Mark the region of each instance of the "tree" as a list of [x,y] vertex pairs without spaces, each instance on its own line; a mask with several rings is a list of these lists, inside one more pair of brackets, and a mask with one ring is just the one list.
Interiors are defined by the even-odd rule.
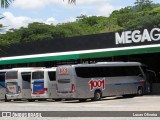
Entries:
[[[10,4],[11,3],[13,3],[11,2],[15,0],[0,0],[1,6],[1,8],[8,8]],[[70,4],[74,3],[75,5],[76,1],[77,0],[68,0],[69,5]],[[65,0],[63,0],[63,1],[64,1]]]
[[[0,26],[0,31],[2,29],[3,25],[1,23]],[[4,16],[0,16],[0,20],[4,18]]]
[[[76,1],[77,0],[68,0],[69,5],[70,4],[74,3],[75,5]],[[65,0],[63,0],[63,1],[64,1]]]
[[15,0],[2,0],[0,1],[1,3],[1,8],[8,8],[11,2]]
[[[10,4],[11,3],[13,3],[11,2],[15,0],[0,0],[1,6],[1,8],[8,8]],[[68,0],[69,5],[70,4],[74,3],[75,5],[76,1],[77,0]],[[63,0],[63,1],[64,1],[65,0]]]
[[134,3],[138,10],[139,11],[149,9],[153,8],[152,7],[152,2],[154,1],[150,0],[136,0],[136,2]]

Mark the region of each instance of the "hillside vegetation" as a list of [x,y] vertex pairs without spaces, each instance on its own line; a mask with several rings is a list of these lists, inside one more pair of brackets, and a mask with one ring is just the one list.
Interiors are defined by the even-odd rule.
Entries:
[[[53,40],[58,38],[67,37],[78,36],[82,35],[95,34],[101,33],[112,32],[123,30],[129,30],[140,29],[145,28],[160,27],[160,4],[155,4],[150,1],[150,3],[146,4],[140,5],[140,3],[135,3],[135,6],[131,6],[123,8],[119,10],[113,11],[109,17],[97,16],[90,16],[82,15],[78,16],[76,21],[75,22],[71,22],[54,25],[48,25],[43,23],[39,23],[37,22],[29,24],[27,28],[22,27],[19,29],[11,29],[5,34],[1,34],[0,37],[0,45],[7,45],[19,42],[25,42],[37,40]],[[145,0],[148,1],[150,0]]]

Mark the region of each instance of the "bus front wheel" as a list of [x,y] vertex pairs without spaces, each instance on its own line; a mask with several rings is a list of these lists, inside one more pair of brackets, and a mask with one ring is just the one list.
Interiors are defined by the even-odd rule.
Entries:
[[102,96],[102,95],[101,91],[97,90],[96,92],[95,90],[94,97],[92,100],[96,101],[100,101]]

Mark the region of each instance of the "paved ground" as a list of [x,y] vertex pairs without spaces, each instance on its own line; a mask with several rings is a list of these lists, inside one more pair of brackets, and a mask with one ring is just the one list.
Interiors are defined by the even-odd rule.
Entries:
[[[79,101],[66,101],[56,102],[51,100],[45,101],[37,101],[33,102],[21,101],[4,102],[0,102],[0,111],[160,111],[160,95],[145,95],[147,96],[135,97],[131,98],[115,97],[111,97],[105,98],[101,101],[93,102],[89,101],[82,103],[77,102]],[[140,119],[141,120],[156,120],[160,119],[160,118],[154,117],[139,117],[141,118],[136,117],[132,118],[134,117],[127,118],[129,117],[121,118],[121,119],[128,120]],[[67,117],[63,118],[54,118],[55,119],[62,120],[60,119],[68,120],[72,119],[74,120],[75,118]],[[113,118],[109,117],[108,119],[118,120],[120,118]],[[34,120],[41,120],[42,118],[31,118]],[[49,120],[54,119],[52,118],[43,118],[45,120]],[[7,120],[11,120],[8,118],[0,118],[0,120],[2,119]],[[29,118],[19,118],[22,120],[31,119]],[[83,119],[84,120],[84,118],[77,118],[75,119],[79,120]],[[90,120],[92,118],[86,118],[85,119]],[[95,118],[94,116],[93,120],[96,119],[96,120],[99,118]],[[18,119],[16,118],[11,118],[16,120]],[[106,119],[107,118],[100,118],[102,119]]]

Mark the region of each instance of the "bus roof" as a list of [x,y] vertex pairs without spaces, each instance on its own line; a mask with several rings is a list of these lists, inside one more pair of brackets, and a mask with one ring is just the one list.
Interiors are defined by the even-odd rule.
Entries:
[[12,70],[20,70],[33,69],[41,69],[45,67],[22,67],[20,68],[12,68]]
[[14,68],[8,69],[0,70],[1,73],[1,71],[8,72],[16,71],[19,72],[26,72],[34,70],[32,69],[37,69],[35,70],[40,69],[45,69],[41,67],[23,67],[21,68]]
[[37,69],[33,69],[32,72],[37,71],[56,71],[56,67],[50,67],[52,68],[47,68]]
[[144,65],[139,62],[97,62],[99,63],[91,64],[84,64],[70,65],[62,65],[58,67],[62,67],[65,66],[63,67],[67,66],[78,67],[85,67],[89,66],[87,67],[94,66],[140,66]]
[[4,69],[0,70],[0,72],[6,72],[12,70],[10,69]]
[[115,65],[115,64],[118,65],[143,65],[139,62],[99,62],[95,64],[102,64]]

